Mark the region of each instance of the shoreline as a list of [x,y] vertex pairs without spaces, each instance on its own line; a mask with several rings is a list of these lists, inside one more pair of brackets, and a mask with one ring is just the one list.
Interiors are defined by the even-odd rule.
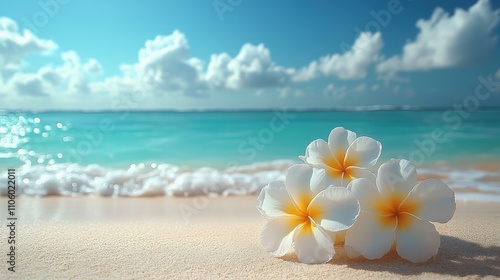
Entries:
[[[422,278],[495,277],[500,275],[500,236],[497,227],[500,222],[500,203],[457,203],[457,212],[448,224],[434,224],[441,235],[441,247],[437,256],[423,264],[412,264],[400,258],[392,251],[379,260],[348,259],[342,247],[336,246],[336,256],[327,264],[309,265],[298,263],[293,253],[277,258],[269,254],[260,246],[259,235],[265,221],[256,208],[256,196],[236,196],[231,197],[202,197],[182,198],[162,197],[140,198],[121,198],[87,197],[83,198],[63,197],[21,197],[17,199],[18,228],[16,237],[19,241],[16,277],[23,278],[110,278],[133,279],[141,278],[162,279],[166,277],[191,278],[313,278],[330,278],[334,277],[360,279],[373,278]],[[0,198],[0,206],[6,208],[6,198]],[[5,268],[0,271],[0,276],[10,276]],[[1,236],[7,235],[4,225],[0,231]],[[0,247],[5,252],[5,241]],[[5,221],[5,213],[0,217]]]
[[[77,222],[110,222],[152,220],[186,225],[205,221],[212,222],[223,218],[230,221],[240,221],[242,217],[251,220],[264,219],[257,209],[257,195],[205,196],[175,197],[171,196],[127,197],[106,197],[95,195],[87,196],[17,196],[15,200],[18,219],[28,223],[49,222],[62,222],[66,223]],[[469,207],[477,212],[486,213],[491,209],[498,209],[498,215],[500,219],[500,202],[494,201],[456,201],[457,207],[456,214],[467,214]],[[0,197],[0,207],[7,208],[8,197]],[[6,211],[2,211],[0,218],[4,220],[8,217]]]
[[[262,187],[275,180],[283,180],[288,167],[296,162],[284,160],[268,161],[221,170],[211,168],[191,169],[165,164],[134,164],[125,169],[116,169],[93,165],[84,166],[78,165],[58,165],[25,167],[17,170],[17,194],[21,196],[49,196],[53,195],[68,197],[74,196],[83,197],[95,195],[101,196],[138,197],[160,196],[173,197],[216,195],[221,196],[244,195],[257,195]],[[475,169],[462,165],[433,165],[417,167],[418,181],[430,178],[440,179],[449,185],[457,194],[457,200],[466,201],[493,201],[500,202],[500,172],[498,165],[483,163],[474,166],[481,169]],[[0,196],[7,196],[7,173],[0,175]]]

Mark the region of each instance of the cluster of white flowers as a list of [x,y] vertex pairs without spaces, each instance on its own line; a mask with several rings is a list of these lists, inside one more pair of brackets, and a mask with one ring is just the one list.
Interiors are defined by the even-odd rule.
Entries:
[[363,256],[369,259],[378,259],[385,255],[394,245],[397,252],[401,257],[415,263],[424,262],[436,255],[440,244],[440,236],[431,222],[447,223],[452,217],[456,209],[454,193],[442,180],[428,179],[417,184],[416,168],[408,161],[403,159],[392,159],[380,166],[376,175],[367,170],[375,165],[381,153],[381,143],[369,137],[357,137],[354,132],[338,127],[331,131],[327,142],[320,139],[314,141],[307,147],[305,156],[299,157],[306,163],[291,166],[288,170],[285,180],[272,182],[263,188],[258,198],[258,209],[268,220],[261,234],[261,244],[271,253],[276,256],[283,256],[293,248],[299,260],[305,263],[322,263],[330,261],[335,253],[334,242],[343,243],[349,256]]

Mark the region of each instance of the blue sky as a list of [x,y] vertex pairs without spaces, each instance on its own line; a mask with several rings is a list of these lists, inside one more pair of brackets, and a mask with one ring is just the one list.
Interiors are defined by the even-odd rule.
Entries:
[[[500,50],[498,44],[500,13],[500,3],[486,0],[470,1],[338,1],[272,1],[254,0],[180,1],[87,1],[65,0],[15,1],[0,1],[0,109],[224,109],[285,107],[290,108],[320,108],[387,105],[429,106],[450,107],[454,104],[472,104],[476,101],[482,106],[500,106],[500,90],[495,82],[500,80]],[[479,75],[490,81],[489,94],[475,95],[476,88],[480,85]]]

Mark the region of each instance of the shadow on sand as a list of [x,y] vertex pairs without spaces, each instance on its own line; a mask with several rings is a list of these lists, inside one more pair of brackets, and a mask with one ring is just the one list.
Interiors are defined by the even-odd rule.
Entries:
[[[336,246],[336,255],[330,263],[334,265],[340,265],[355,269],[359,269],[369,271],[386,271],[401,275],[419,275],[423,273],[434,273],[438,274],[463,277],[468,276],[477,276],[482,277],[491,276],[500,277],[500,247],[496,246],[484,247],[476,243],[449,236],[441,236],[441,246],[437,256],[422,264],[414,264],[399,257],[396,251],[392,250],[382,258],[376,261],[371,261],[363,258],[351,259],[347,257],[343,247]],[[294,254],[288,254],[282,258],[287,261],[298,261]]]

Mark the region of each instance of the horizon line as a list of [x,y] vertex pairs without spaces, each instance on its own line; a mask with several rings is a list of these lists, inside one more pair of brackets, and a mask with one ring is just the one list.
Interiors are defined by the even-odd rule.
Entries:
[[[308,108],[288,108],[284,107],[268,108],[252,108],[230,109],[226,108],[204,109],[134,109],[130,110],[122,109],[4,109],[0,108],[0,114],[11,113],[118,113],[122,112],[139,113],[158,113],[162,112],[169,113],[209,113],[226,112],[230,113],[243,112],[271,112],[279,110],[282,110],[294,112],[322,112],[335,111],[344,112],[383,111],[445,111],[453,108],[449,106],[422,106],[400,105],[369,105],[367,106],[342,106],[327,108],[316,108],[312,107]],[[500,110],[500,106],[480,106],[474,110]]]

